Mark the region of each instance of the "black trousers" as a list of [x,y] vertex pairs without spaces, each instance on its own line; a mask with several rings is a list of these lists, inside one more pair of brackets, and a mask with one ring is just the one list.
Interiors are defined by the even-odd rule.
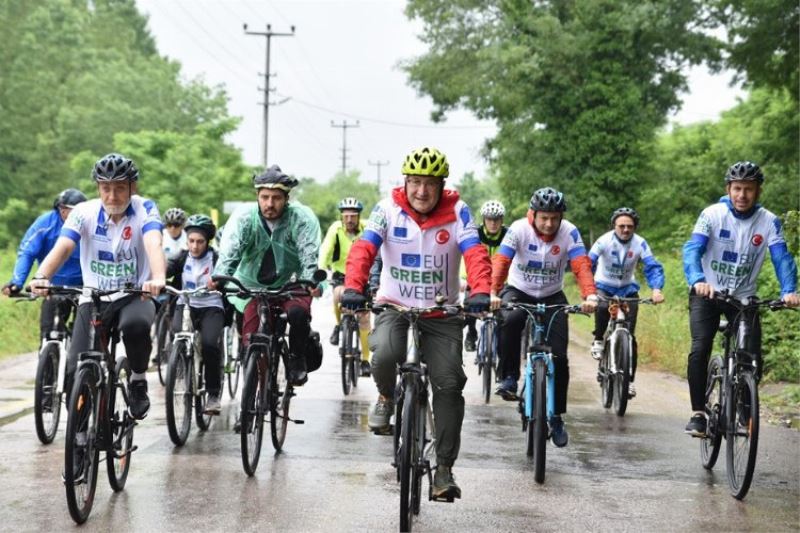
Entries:
[[[689,298],[691,345],[691,350],[688,357],[688,365],[687,372],[692,410],[700,411],[704,410],[708,360],[713,347],[713,343],[722,314],[732,324],[737,314],[736,308],[727,303],[709,299],[691,294]],[[756,357],[757,365],[760,373],[762,369],[761,344],[761,331],[760,318],[756,310],[751,310],[744,314],[744,319],[750,321],[750,334],[747,339],[746,349]]]
[[[555,414],[566,413],[569,378],[569,370],[567,350],[569,336],[567,316],[561,311],[553,318],[558,309],[550,309],[541,317],[546,329],[552,322],[548,335],[544,341],[551,347],[555,371]],[[512,377],[518,380],[520,375],[521,347],[521,339],[527,315],[522,309],[503,312],[503,319],[499,332],[499,341],[502,373],[502,377]],[[505,303],[514,299],[518,302],[523,303],[552,305],[569,303],[562,290],[545,298],[535,298],[511,286],[507,286],[501,293],[501,299]]]
[[55,317],[58,316],[60,320],[58,330],[63,332],[72,310],[72,305],[67,296],[53,295],[43,300],[40,313],[40,339],[49,339],[50,332],[54,330],[54,325]]
[[[221,338],[225,320],[225,315],[223,309],[218,307],[190,307],[190,313],[195,330],[200,332],[203,359],[204,363],[205,387],[209,394],[218,395],[221,389]],[[182,332],[182,320],[184,305],[177,305],[173,317],[172,327],[174,332]]]

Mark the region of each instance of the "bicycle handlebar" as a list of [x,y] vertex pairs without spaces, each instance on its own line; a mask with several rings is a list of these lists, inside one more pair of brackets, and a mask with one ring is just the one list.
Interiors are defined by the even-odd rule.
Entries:
[[788,307],[784,301],[780,299],[759,299],[755,297],[751,297],[746,303],[740,301],[733,296],[726,290],[723,291],[715,292],[712,299],[718,301],[727,303],[742,311],[759,307],[768,307],[772,310],[796,310],[793,308]]
[[246,287],[239,279],[232,276],[214,275],[211,280],[218,284],[230,282],[238,288],[232,288],[223,286],[218,289],[220,293],[231,294],[241,297],[256,297],[260,296],[275,297],[307,296],[310,295],[310,289],[316,288],[323,279],[317,280],[303,280],[289,281],[281,287],[277,289],[253,288]]
[[164,287],[165,292],[171,293],[176,296],[193,296],[209,294],[218,295],[222,295],[222,292],[218,290],[212,290],[205,287],[200,287],[193,289],[186,289],[180,290],[168,285]]
[[[73,286],[49,285],[45,288],[49,294],[62,295],[76,295],[94,298],[107,296],[119,293],[145,295],[152,297],[149,291],[145,291],[140,288],[129,287],[107,290],[109,289],[98,289],[86,286]],[[31,291],[30,286],[26,286],[26,290]]]
[[600,302],[637,302],[643,304],[654,304],[652,298],[626,297],[613,296],[609,297],[597,294],[598,298]]
[[379,314],[387,309],[393,309],[399,313],[405,315],[409,315],[418,317],[427,313],[443,312],[449,316],[453,316],[457,315],[463,311],[462,305],[450,305],[438,304],[433,306],[421,308],[417,307],[409,307],[389,302],[383,302],[381,303],[372,305],[371,309],[374,314]]

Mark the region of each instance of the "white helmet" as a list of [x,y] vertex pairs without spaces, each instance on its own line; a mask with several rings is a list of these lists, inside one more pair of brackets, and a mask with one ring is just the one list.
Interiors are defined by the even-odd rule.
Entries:
[[484,203],[481,207],[480,212],[482,217],[492,219],[497,219],[505,216],[505,208],[501,202],[492,200]]

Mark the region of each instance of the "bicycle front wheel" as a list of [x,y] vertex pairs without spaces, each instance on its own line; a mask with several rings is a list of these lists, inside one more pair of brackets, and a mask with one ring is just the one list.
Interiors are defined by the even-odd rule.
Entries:
[[204,383],[205,370],[204,369],[205,364],[201,362],[197,377],[197,381],[199,385],[199,389],[195,396],[195,417],[198,428],[201,431],[206,431],[209,429],[213,415],[206,414],[205,411],[208,395],[207,387],[208,385]]
[[415,472],[417,461],[416,453],[417,448],[416,441],[417,417],[417,393],[415,385],[406,385],[403,408],[402,421],[398,446],[398,462],[400,478],[400,532],[410,532],[412,528],[412,517],[414,510],[413,500],[414,492],[412,485],[416,476]]
[[348,335],[350,338],[348,342],[349,350],[351,355],[350,362],[350,379],[353,388],[357,388],[358,379],[360,374],[361,356],[359,333],[359,327],[356,319],[351,319]]
[[192,380],[193,364],[188,355],[188,346],[186,342],[179,341],[174,346],[167,369],[167,382],[165,394],[166,414],[167,427],[170,438],[176,446],[182,446],[186,441],[190,432],[191,424],[193,393]]
[[528,426],[528,431],[532,431],[533,437],[534,478],[537,483],[543,483],[545,478],[546,452],[546,445],[548,433],[546,402],[547,387],[546,378],[547,367],[544,359],[538,359],[534,362],[533,397],[533,420]]
[[[160,315],[157,324],[156,333],[157,331],[157,342],[156,346],[157,352],[157,370],[159,381],[163,387],[166,385],[166,378],[168,359],[170,353],[173,337],[170,321],[171,317],[167,311],[167,307]],[[164,306],[169,305],[165,303]]]
[[240,342],[239,336],[234,323],[233,325],[225,327],[223,331],[224,337],[225,360],[226,364],[225,370],[227,377],[227,381],[228,389],[231,399],[235,399],[238,389],[241,371]]
[[616,370],[613,383],[613,406],[615,414],[621,417],[625,415],[628,402],[628,391],[630,380],[631,346],[631,337],[627,330],[621,329],[616,332],[615,352]]
[[92,508],[97,482],[99,455],[99,448],[96,447],[98,403],[100,401],[98,388],[90,370],[84,369],[78,373],[69,398],[65,448],[64,476],[67,504],[71,516],[76,523],[81,524],[87,520]]
[[259,373],[258,364],[261,355],[255,351],[248,353],[248,363],[245,371],[240,416],[241,427],[240,431],[241,453],[244,470],[248,476],[254,475],[259,461],[263,437],[263,428],[265,407],[263,403],[266,395],[263,389],[266,382]]
[[286,376],[285,359],[288,355],[285,345],[282,349],[270,358],[270,366],[269,370],[270,382],[269,390],[270,404],[271,437],[274,449],[279,453],[285,441],[288,425],[290,421],[289,414],[291,399],[294,394],[292,386],[288,384]]
[[55,342],[47,342],[39,355],[35,384],[34,397],[34,417],[37,436],[43,444],[50,444],[56,435],[60,414],[61,395],[57,391],[58,385],[59,345]]
[[730,492],[737,499],[741,500],[746,496],[751,484],[756,461],[759,430],[759,403],[757,386],[751,371],[740,371],[735,382],[730,386],[731,394],[728,399],[727,458],[727,470]]
[[721,357],[715,356],[710,359],[708,369],[705,402],[705,409],[707,416],[707,424],[706,437],[701,439],[700,452],[702,466],[709,470],[713,468],[717,460],[720,449],[722,434],[721,420],[723,415],[722,410],[722,383],[723,361]]
[[126,400],[128,393],[131,370],[127,357],[119,357],[116,364],[116,379],[114,383],[109,383],[108,410],[109,416],[107,438],[110,444],[106,452],[107,472],[110,485],[115,492],[123,491],[128,476],[132,455],[134,422],[128,412]]
[[610,366],[609,362],[612,355],[610,353],[610,344],[607,340],[604,344],[604,350],[598,365],[598,379],[600,383],[601,391],[601,403],[603,407],[607,409],[611,407],[613,398],[613,378],[609,370]]
[[352,362],[352,346],[350,345],[351,339],[349,328],[350,321],[349,316],[344,316],[341,321],[340,330],[340,335],[339,348],[341,359],[341,381],[343,393],[346,396],[350,394],[352,383],[351,360]]

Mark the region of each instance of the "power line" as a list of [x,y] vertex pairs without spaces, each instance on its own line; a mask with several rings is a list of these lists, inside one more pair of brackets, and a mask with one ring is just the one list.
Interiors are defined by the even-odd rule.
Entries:
[[346,145],[346,133],[348,128],[359,128],[359,120],[354,124],[348,124],[345,119],[341,124],[337,124],[331,121],[331,127],[338,128],[342,128],[342,172],[343,176],[346,172],[346,161],[347,157],[346,154],[347,150]]
[[387,161],[383,162],[379,160],[373,163],[371,160],[368,160],[368,164],[376,167],[377,171],[377,184],[378,192],[381,193],[381,167],[389,164],[391,162]]

